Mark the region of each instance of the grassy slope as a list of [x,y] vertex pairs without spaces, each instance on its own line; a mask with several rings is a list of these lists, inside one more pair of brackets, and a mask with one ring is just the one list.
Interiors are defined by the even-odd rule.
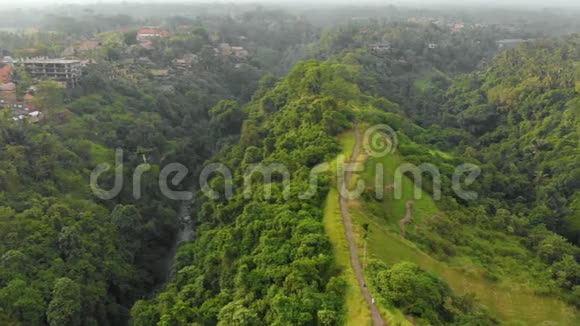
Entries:
[[[371,319],[370,312],[360,290],[358,289],[356,279],[350,263],[349,248],[340,211],[339,202],[339,194],[337,188],[333,187],[327,196],[324,213],[324,223],[325,229],[333,245],[338,266],[349,285],[345,301],[346,314],[345,319],[345,324],[354,326],[371,325]],[[351,156],[355,141],[353,132],[348,132],[341,135],[339,139],[342,146],[342,150],[341,154],[346,158]],[[382,314],[387,318],[392,325],[404,325],[408,324],[401,313],[394,309],[389,310],[381,309]],[[360,225],[355,225],[355,232],[359,235],[360,229]],[[332,165],[336,168],[336,160]],[[336,171],[334,167],[332,171]]]
[[[427,270],[443,278],[455,292],[461,294],[472,292],[476,294],[481,303],[489,307],[491,311],[508,324],[537,325],[549,320],[560,325],[573,325],[575,310],[556,299],[534,295],[530,289],[524,285],[509,282],[495,283],[484,279],[476,266],[464,263],[470,260],[465,257],[461,257],[452,263],[459,266],[450,266],[431,257],[419,249],[411,242],[403,238],[399,234],[398,222],[405,214],[405,202],[413,197],[413,186],[410,180],[405,178],[403,182],[403,199],[395,200],[391,194],[386,193],[383,202],[367,202],[352,208],[353,223],[360,225],[367,223],[371,225],[371,230],[367,244],[369,257],[381,260],[389,264],[393,264],[405,260],[417,263]],[[412,232],[413,228],[421,225],[421,220],[437,215],[445,216],[437,208],[431,197],[424,192],[421,199],[415,199],[413,221],[407,228],[407,232]],[[392,183],[394,171],[401,161],[397,155],[392,155],[380,160],[374,159],[368,160],[362,176],[368,184],[373,184],[375,164],[380,162],[384,165],[385,177],[385,186]]]
[[415,80],[414,84],[415,88],[421,92],[426,92],[430,87],[434,86],[432,84],[432,78],[438,76],[442,77],[449,80],[449,78],[446,74],[439,70],[434,68],[433,68],[423,72],[422,76],[416,80]]
[[[361,292],[358,288],[356,278],[351,266],[349,252],[349,247],[345,232],[340,210],[338,189],[334,186],[329,192],[326,199],[323,222],[327,233],[333,245],[336,259],[339,267],[349,286],[347,292],[345,302],[346,314],[345,318],[346,324],[355,326],[372,324],[370,311]],[[351,132],[340,135],[340,141],[342,146],[342,150],[339,156],[350,157],[355,143],[354,134]],[[338,158],[332,164],[332,170],[335,172]]]
[[323,222],[327,233],[333,245],[337,264],[341,270],[344,277],[347,281],[349,286],[347,290],[345,303],[346,313],[345,319],[347,325],[371,325],[371,319],[370,312],[362,295],[357,286],[357,281],[350,264],[348,243],[346,237],[342,221],[339,204],[338,190],[332,189],[328,194],[325,206]]

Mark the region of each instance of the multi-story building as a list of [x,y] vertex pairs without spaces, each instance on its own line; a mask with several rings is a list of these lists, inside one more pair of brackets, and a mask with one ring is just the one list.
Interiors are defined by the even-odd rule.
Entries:
[[78,83],[80,79],[82,70],[82,64],[80,60],[69,60],[42,58],[34,58],[30,59],[25,59],[16,61],[15,64],[23,67],[33,78],[42,79],[48,79],[62,82],[71,87],[75,87]]

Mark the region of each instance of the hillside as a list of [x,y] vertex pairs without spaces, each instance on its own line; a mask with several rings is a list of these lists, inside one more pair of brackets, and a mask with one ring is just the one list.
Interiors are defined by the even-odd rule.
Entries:
[[577,325],[580,316],[580,34],[556,37],[579,29],[576,12],[458,8],[407,8],[390,5],[333,5],[177,4],[97,4],[10,11],[0,23],[10,29],[0,31],[0,320],[0,325],[51,326],[234,326],[555,325]]
[[[550,57],[538,71],[565,72],[572,59],[564,59],[559,51],[539,46],[502,53],[486,70],[454,79],[439,112],[430,119],[440,119],[441,126],[419,127],[401,113],[406,108],[360,91],[359,65],[311,61],[299,63],[285,79],[263,84],[251,103],[240,109],[236,103],[220,103],[213,111],[228,112],[243,111],[248,118],[243,123],[239,142],[212,159],[233,169],[233,198],[205,198],[199,202],[196,220],[197,240],[179,249],[176,277],[156,299],[138,302],[131,312],[137,325],[150,325],[157,320],[169,323],[270,324],[292,321],[297,324],[352,324],[369,322],[370,314],[356,284],[341,231],[342,223],[336,216],[337,203],[336,180],[330,174],[314,197],[304,200],[286,200],[306,189],[309,169],[331,160],[341,148],[335,137],[358,121],[366,128],[382,122],[395,129],[399,144],[387,157],[360,157],[367,160],[359,178],[370,185],[374,182],[378,162],[384,166],[385,198],[377,200],[374,189],[367,188],[360,199],[350,203],[359,251],[371,292],[388,321],[422,320],[434,324],[520,322],[533,324],[548,321],[566,324],[575,319],[576,309],[564,302],[577,303],[578,249],[550,230],[563,232],[549,216],[538,216],[537,211],[550,204],[536,198],[557,183],[564,199],[574,195],[573,169],[556,169],[555,161],[572,166],[577,159],[572,150],[576,122],[571,114],[576,95],[573,75],[549,73],[542,77],[529,77],[530,72],[510,61],[516,51],[523,51],[534,68],[542,58]],[[433,180],[425,179],[422,188],[414,191],[412,174],[403,177],[401,198],[395,198],[392,186],[395,170],[404,163],[416,164],[431,163],[442,172],[442,195],[433,196]],[[464,163],[480,165],[483,175],[467,188],[478,193],[477,199],[468,200],[451,189],[454,168]],[[276,171],[271,184],[255,176],[247,179],[247,168],[256,163],[280,163],[289,170],[290,182],[286,185],[283,171]],[[413,277],[424,277],[410,297],[397,296],[394,282],[420,282]],[[550,120],[561,136],[540,140],[532,137],[546,129]],[[246,180],[256,186],[273,186],[272,194],[257,189],[248,196],[242,190]],[[519,148],[529,158],[515,170],[508,160],[521,154],[507,148]],[[533,184],[530,174],[541,166],[555,172]],[[222,193],[230,183],[218,176],[209,183]],[[412,211],[403,230],[400,222],[411,204]],[[574,220],[574,212],[559,210],[567,219]],[[535,100],[551,106],[533,110]],[[349,156],[353,140],[341,150]],[[409,305],[409,301],[424,298],[424,303]],[[499,79],[501,74],[514,77]]]
[[[343,254],[331,241],[340,234],[323,225],[323,203],[332,204],[327,194],[334,179],[331,174],[320,180],[314,197],[289,200],[308,189],[308,170],[331,161],[340,148],[335,138],[341,132],[353,127],[351,121],[390,122],[389,117],[397,117],[374,107],[388,108],[397,106],[384,99],[375,98],[361,93],[357,85],[357,66],[309,61],[298,64],[287,77],[268,89],[259,90],[262,95],[242,109],[249,118],[244,121],[239,144],[227,149],[214,159],[233,169],[233,198],[205,198],[200,202],[196,219],[197,240],[183,246],[178,253],[176,277],[159,296],[152,300],[137,302],[132,312],[134,322],[139,325],[148,325],[163,321],[170,324],[195,322],[225,325],[236,324],[278,324],[288,322],[295,324],[317,323],[331,325],[366,320],[364,309],[351,314],[350,300],[361,303]],[[286,185],[283,176],[276,172],[270,184],[255,176],[248,178],[246,169],[255,163],[282,163],[289,171],[290,181]],[[462,306],[447,305],[445,320],[459,322],[464,318],[483,318],[476,305],[465,301]],[[429,276],[434,287],[443,286],[437,306],[454,297],[448,286],[434,276]],[[221,175],[209,181],[222,195],[229,182]],[[242,191],[247,179],[255,186],[272,186],[271,194],[258,188],[249,194]],[[400,314],[394,306],[391,312],[403,319]],[[230,110],[238,110],[237,106],[228,104]]]
[[[368,248],[369,256],[390,265],[409,260],[446,280],[457,293],[474,293],[477,301],[487,306],[491,314],[503,321],[535,324],[549,321],[561,324],[572,324],[577,317],[579,269],[577,248],[563,237],[548,230],[559,233],[573,242],[577,241],[576,225],[580,217],[577,210],[578,150],[578,107],[576,42],[569,40],[558,44],[535,44],[504,52],[484,70],[455,79],[442,101],[435,91],[433,101],[441,103],[437,111],[425,115],[422,120],[433,121],[422,128],[405,132],[399,128],[401,142],[397,152],[380,161],[370,158],[362,176],[369,183],[374,183],[376,163],[383,163],[385,172],[385,185],[393,184],[393,173],[403,163],[433,163],[443,172],[443,195],[441,200],[433,200],[433,184],[424,182],[420,200],[413,193],[413,177],[409,174],[402,184],[402,197],[396,199],[392,189],[381,201],[370,194],[356,206],[362,248]],[[481,167],[481,178],[472,185],[478,195],[477,200],[467,201],[454,195],[447,177],[462,160]],[[400,225],[410,200],[413,200],[412,220],[403,233]],[[385,306],[392,306],[394,301],[385,300]],[[400,118],[389,125],[400,126]],[[408,313],[416,315],[411,308]]]

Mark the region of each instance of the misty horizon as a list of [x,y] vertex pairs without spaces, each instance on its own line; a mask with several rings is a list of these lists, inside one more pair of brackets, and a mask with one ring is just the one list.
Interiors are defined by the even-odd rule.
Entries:
[[502,8],[532,10],[551,9],[580,8],[580,3],[574,3],[564,0],[557,0],[548,2],[541,0],[516,0],[506,1],[494,0],[490,1],[480,0],[469,0],[465,1],[457,0],[397,0],[393,1],[367,0],[357,1],[355,4],[348,0],[325,0],[314,2],[304,0],[288,1],[266,0],[239,0],[235,1],[227,0],[174,0],[166,2],[159,0],[145,0],[135,1],[113,0],[100,1],[90,0],[75,0],[69,1],[51,0],[47,1],[35,0],[23,0],[15,3],[9,3],[3,4],[2,9],[9,9],[58,6],[63,5],[71,5],[98,6],[110,4],[126,4],[130,5],[139,4],[161,4],[166,5],[170,4],[189,5],[210,4],[228,5],[232,4],[237,5],[259,4],[264,5],[288,7],[314,7],[337,6],[345,7],[380,6],[388,6],[392,5],[400,7],[434,9],[452,6],[458,8],[467,9],[476,7],[493,8]]

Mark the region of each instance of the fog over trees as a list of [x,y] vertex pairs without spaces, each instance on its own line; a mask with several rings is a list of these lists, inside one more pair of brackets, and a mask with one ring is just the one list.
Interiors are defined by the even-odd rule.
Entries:
[[580,29],[579,10],[567,1],[360,1],[283,2],[173,1],[22,1],[2,5],[0,24],[0,325],[120,325],[149,326],[198,325],[574,325],[580,318]]

